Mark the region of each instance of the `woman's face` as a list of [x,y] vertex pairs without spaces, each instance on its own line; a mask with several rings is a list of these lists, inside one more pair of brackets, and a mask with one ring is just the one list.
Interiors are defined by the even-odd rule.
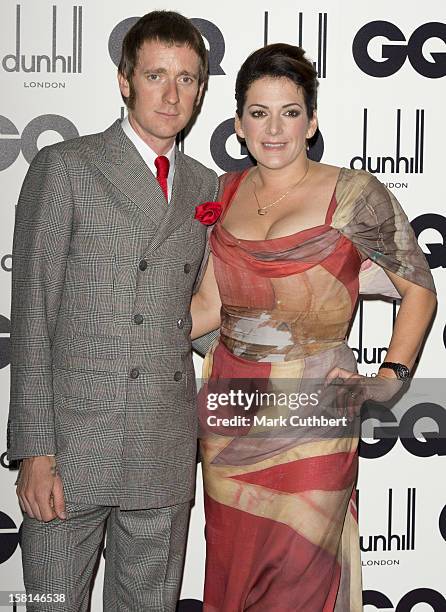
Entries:
[[252,83],[247,92],[246,100],[241,119],[236,115],[235,126],[237,135],[245,140],[248,149],[259,165],[273,169],[283,168],[306,156],[306,139],[312,137],[317,127],[316,113],[311,119],[307,115],[302,89],[297,87],[295,83],[286,77],[262,77]]

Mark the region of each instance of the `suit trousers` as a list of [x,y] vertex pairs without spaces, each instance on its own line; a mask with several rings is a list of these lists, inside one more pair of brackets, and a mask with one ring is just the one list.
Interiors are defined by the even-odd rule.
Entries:
[[[121,511],[119,507],[87,505],[66,502],[67,520],[58,519],[45,523],[25,516],[22,531],[22,555],[25,587],[28,595],[42,593],[53,594],[53,603],[36,602],[28,603],[27,612],[85,612],[89,610],[93,576],[98,563],[104,537],[106,532],[105,571],[103,594],[103,612],[175,612],[179,595],[191,502],[162,508]],[[55,602],[55,593],[64,595],[65,602]]]

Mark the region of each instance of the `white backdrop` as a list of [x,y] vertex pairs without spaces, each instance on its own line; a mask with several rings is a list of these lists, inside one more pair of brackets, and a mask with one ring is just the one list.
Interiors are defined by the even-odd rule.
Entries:
[[[211,3],[204,0],[179,0],[164,6],[145,0],[128,0],[124,3],[90,0],[0,0],[0,174],[2,202],[0,232],[0,392],[3,396],[0,429],[6,430],[9,376],[9,332],[11,251],[14,208],[27,166],[38,148],[61,139],[103,130],[124,112],[116,81],[116,59],[121,38],[133,19],[155,8],[175,9],[196,20],[210,49],[211,77],[202,112],[183,143],[184,151],[219,172],[244,166],[245,156],[232,131],[235,75],[246,55],[266,42],[301,43],[316,64],[320,75],[319,118],[322,137],[311,154],[330,164],[367,168],[391,188],[406,210],[431,265],[439,294],[438,312],[416,374],[432,381],[426,385],[438,395],[438,410],[429,412],[424,386],[406,408],[416,414],[416,424],[406,439],[396,431],[393,447],[386,451],[379,442],[365,446],[360,464],[359,497],[366,610],[445,611],[446,497],[444,490],[445,420],[441,393],[437,389],[444,374],[445,346],[446,230],[444,172],[444,112],[446,61],[445,0],[430,0],[424,4],[379,0],[368,3],[327,0],[294,2],[290,0]],[[10,472],[3,452],[0,470],[0,590],[22,590],[18,531],[21,519],[13,488],[15,473]],[[361,373],[376,372],[391,333],[395,305],[366,301],[360,307],[350,335],[351,346],[355,348]],[[204,562],[202,495],[199,479],[189,539],[182,598],[201,600]],[[103,569],[101,565],[93,597],[93,612],[102,610],[100,591]],[[183,604],[182,610],[193,610],[192,602]]]

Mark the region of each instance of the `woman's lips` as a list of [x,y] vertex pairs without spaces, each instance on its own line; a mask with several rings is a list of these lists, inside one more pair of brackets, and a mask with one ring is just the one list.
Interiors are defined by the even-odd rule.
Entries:
[[263,142],[262,145],[265,148],[271,150],[279,150],[285,147],[286,143],[280,142],[282,143]]

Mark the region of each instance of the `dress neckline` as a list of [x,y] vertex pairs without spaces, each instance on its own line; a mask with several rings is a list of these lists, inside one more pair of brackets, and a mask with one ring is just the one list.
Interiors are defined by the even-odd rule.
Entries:
[[228,201],[223,214],[220,218],[217,225],[226,235],[234,240],[238,243],[257,244],[267,243],[269,244],[278,241],[293,238],[299,235],[312,234],[316,230],[327,227],[331,222],[333,214],[337,204],[336,196],[336,192],[341,176],[345,169],[341,167],[337,177],[333,191],[326,213],[325,218],[323,223],[318,225],[303,229],[293,233],[277,237],[261,239],[248,239],[238,238],[226,229],[221,223],[230,207],[240,187],[247,175],[253,168],[248,168],[241,172],[237,185],[230,197]]

